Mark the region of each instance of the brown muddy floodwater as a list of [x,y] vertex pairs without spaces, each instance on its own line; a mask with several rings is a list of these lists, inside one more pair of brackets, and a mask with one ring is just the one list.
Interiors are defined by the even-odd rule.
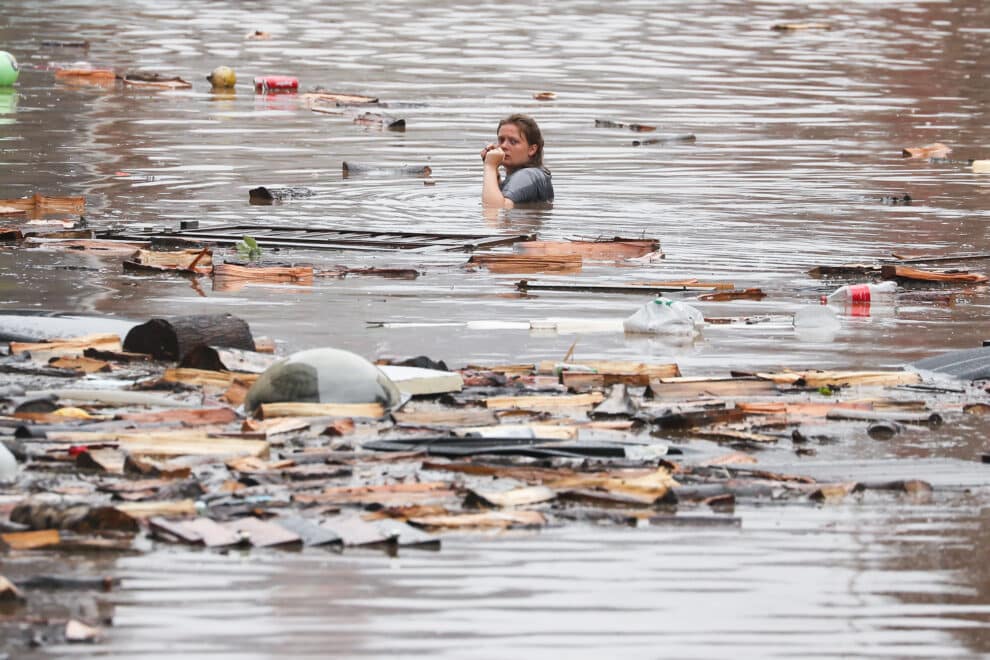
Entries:
[[[576,357],[677,362],[686,376],[783,367],[889,368],[990,337],[986,287],[945,299],[915,295],[865,317],[845,316],[835,336],[813,340],[795,335],[788,317],[836,286],[807,276],[812,265],[872,261],[898,253],[987,251],[990,179],[960,164],[901,158],[901,148],[939,142],[954,146],[953,159],[990,158],[990,4],[984,0],[782,0],[505,2],[144,0],[124,3],[13,0],[3,3],[0,48],[15,54],[24,69],[14,90],[0,90],[0,197],[85,194],[91,224],[178,227],[181,221],[285,227],[319,226],[461,233],[536,233],[542,238],[642,236],[659,238],[667,259],[637,266],[586,265],[579,280],[590,284],[695,278],[764,288],[766,300],[696,304],[708,316],[772,315],[783,320],[744,326],[709,326],[696,342],[674,343],[607,332],[582,334],[482,329],[467,322],[628,316],[644,301],[634,296],[555,292],[513,296],[517,276],[464,271],[462,253],[281,252],[278,258],[329,264],[418,267],[425,274],[413,282],[350,277],[303,288],[251,286],[231,291],[195,290],[186,279],[125,275],[118,261],[45,250],[0,250],[0,308],[89,312],[139,319],[183,313],[231,312],[280,342],[279,352],[330,345],[373,356],[426,354],[452,365],[561,358],[576,340]],[[361,553],[255,551],[220,553],[154,545],[141,555],[75,560],[69,571],[121,576],[122,589],[99,596],[81,593],[51,608],[90,618],[113,616],[106,641],[90,648],[47,647],[31,654],[119,657],[435,657],[454,658],[973,657],[990,655],[990,578],[984,541],[990,541],[990,467],[979,464],[988,424],[975,416],[881,443],[858,433],[801,460],[787,446],[762,452],[761,465],[834,478],[924,478],[937,487],[933,499],[864,498],[836,506],[738,506],[742,527],[729,529],[574,527],[531,533],[445,538],[441,552]],[[557,199],[553,209],[482,213],[478,151],[494,135],[497,118],[516,111],[534,114],[544,130]],[[302,86],[378,96],[408,123],[402,134],[307,110],[292,95],[256,96],[250,80],[262,74],[297,75]],[[56,82],[50,64],[79,61],[183,76],[194,89],[166,93]],[[341,161],[431,166],[435,185],[400,175],[341,177]],[[645,135],[595,126],[596,119],[657,125],[659,135],[696,134],[694,144],[632,146]],[[250,206],[247,191],[257,186],[308,186],[315,195],[275,206]],[[204,77],[220,63],[237,69],[235,94],[212,94]],[[773,32],[781,21],[830,23],[830,31]],[[87,39],[89,50],[43,47],[44,39]],[[37,560],[4,558],[2,572],[16,575]],[[884,206],[880,196],[909,193],[911,206]],[[27,653],[19,641],[7,639],[0,652]],[[369,322],[442,325],[372,328]],[[245,40],[254,29],[270,32],[271,40]],[[532,100],[543,89],[558,94],[554,102]]]

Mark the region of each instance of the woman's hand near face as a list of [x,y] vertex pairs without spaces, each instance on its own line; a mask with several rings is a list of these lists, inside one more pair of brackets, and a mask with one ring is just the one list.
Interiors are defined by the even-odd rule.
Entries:
[[504,152],[499,148],[490,144],[490,148],[486,148],[484,155],[484,160],[486,165],[491,165],[498,167],[502,162],[504,158]]
[[483,162],[484,162],[489,151],[497,148],[497,145],[494,143],[488,143],[481,151],[481,158]]

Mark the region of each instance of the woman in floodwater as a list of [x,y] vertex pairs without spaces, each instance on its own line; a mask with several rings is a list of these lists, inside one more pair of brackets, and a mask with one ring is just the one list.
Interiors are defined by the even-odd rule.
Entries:
[[[544,141],[538,125],[531,117],[521,114],[513,114],[499,122],[497,133],[499,144],[489,143],[481,152],[484,168],[482,198],[483,205],[487,207],[513,208],[517,204],[544,202],[552,202],[554,197],[550,171],[543,166],[543,155]],[[506,174],[504,179],[499,176],[499,165],[504,166]]]

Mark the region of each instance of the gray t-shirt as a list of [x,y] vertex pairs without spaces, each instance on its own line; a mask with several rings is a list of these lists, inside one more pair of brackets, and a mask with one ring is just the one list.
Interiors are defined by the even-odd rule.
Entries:
[[554,194],[550,172],[541,167],[527,167],[516,171],[506,177],[501,183],[501,191],[504,197],[511,200],[516,204],[538,202],[553,202]]

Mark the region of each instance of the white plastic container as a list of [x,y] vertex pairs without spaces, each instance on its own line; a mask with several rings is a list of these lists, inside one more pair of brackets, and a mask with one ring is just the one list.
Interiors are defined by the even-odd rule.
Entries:
[[685,303],[661,297],[646,304],[629,317],[623,321],[623,330],[628,333],[649,334],[670,334],[691,335],[696,334],[705,324],[703,314],[695,308]]
[[829,295],[822,297],[822,304],[831,303],[868,303],[880,300],[891,301],[897,290],[898,284],[894,281],[885,281],[876,284],[871,283],[842,286]]

